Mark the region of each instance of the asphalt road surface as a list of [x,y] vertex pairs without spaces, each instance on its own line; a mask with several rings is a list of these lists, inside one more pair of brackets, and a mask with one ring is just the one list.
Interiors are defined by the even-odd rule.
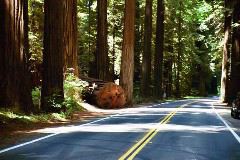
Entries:
[[240,160],[240,142],[239,133],[233,131],[216,112],[212,105],[216,101],[213,99],[201,99],[197,100],[185,100],[173,102],[169,102],[136,108],[121,110],[118,114],[114,114],[105,118],[95,120],[89,123],[73,126],[44,129],[36,131],[40,133],[41,137],[27,141],[12,147],[0,150],[0,160],[11,160],[132,160],[130,159],[139,160]]

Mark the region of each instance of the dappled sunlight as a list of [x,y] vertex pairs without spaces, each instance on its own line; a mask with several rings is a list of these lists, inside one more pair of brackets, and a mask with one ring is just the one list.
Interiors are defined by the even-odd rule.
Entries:
[[[214,125],[208,124],[210,125],[192,124],[179,124],[181,125],[173,124],[159,124],[160,121],[171,112],[177,110],[173,108],[140,108],[136,110],[133,110],[129,113],[114,115],[100,121],[96,123],[80,125],[78,126],[70,126],[51,128],[41,129],[32,132],[43,133],[61,133],[84,132],[94,132],[98,133],[107,132],[115,133],[136,132],[146,132],[151,129],[157,129],[161,132],[165,132],[169,131],[174,132],[186,132],[201,133],[199,132],[208,133],[216,133],[227,130],[223,125]],[[209,114],[209,116],[213,116],[212,113],[215,112],[211,109],[191,108],[181,108],[174,117],[182,116],[184,114],[190,114],[198,116],[201,116],[201,114]],[[152,122],[147,124],[146,120],[150,120]],[[159,117],[163,117],[160,120]],[[120,120],[124,119],[124,121]]]
[[223,131],[227,131],[227,128],[224,126],[207,125],[198,126],[190,125],[183,125],[169,124],[165,124],[160,127],[160,132],[180,132],[197,133],[218,133]]
[[151,129],[157,129],[161,132],[183,132],[204,133],[216,133],[220,132],[225,131],[227,130],[225,126],[221,125],[222,126],[210,125],[201,125],[203,126],[187,125],[168,124],[150,123],[140,123],[136,124],[132,123],[122,123],[120,124],[96,124],[77,126],[70,126],[64,127],[50,128],[42,129],[34,131],[32,132],[43,133],[62,133],[83,132],[88,132],[107,133],[105,132],[114,133],[135,132],[146,132]]
[[115,124],[111,125],[107,124],[101,125],[103,124],[96,124],[85,126],[72,126],[66,127],[52,128],[48,128],[35,131],[33,132],[44,133],[62,133],[81,132],[112,132],[110,133],[119,132],[145,132],[150,129],[155,127],[158,124],[154,123],[151,123],[147,124],[143,123],[139,124],[125,123],[121,124]]
[[[174,117],[182,116],[186,114],[186,119],[190,113],[191,114],[197,116],[201,116],[201,114],[205,114],[211,116],[214,114],[214,110],[210,106],[210,101],[205,101],[200,104],[196,103],[191,105],[184,108],[175,108],[167,107],[167,102],[155,109],[154,106],[150,106],[142,108],[130,108],[118,110],[118,114],[113,115],[105,118],[97,120],[97,122],[91,122],[87,124],[51,128],[47,128],[34,131],[32,132],[43,133],[61,133],[84,132],[94,132],[98,133],[105,132],[121,133],[130,132],[146,132],[151,129],[157,129],[162,132],[171,131],[176,131],[174,132],[183,131],[194,132],[215,133],[227,130],[224,126],[220,125],[221,126],[214,125],[208,124],[210,125],[202,125],[201,123],[197,124],[190,123],[177,125],[175,124],[159,124],[159,122],[171,112],[177,111]],[[225,112],[225,108],[223,111]]]
[[[176,108],[165,108],[165,105],[164,108],[144,108],[132,110],[129,110],[129,112],[125,112],[125,114],[121,114],[117,116],[124,116],[128,115],[126,116],[136,115],[140,116],[147,115],[162,115],[162,113],[166,113],[174,111],[176,111]],[[184,112],[188,112],[192,113],[190,112],[203,113],[214,113],[214,112],[211,107],[206,108],[199,105],[198,107],[190,108],[182,108],[178,109],[178,113]]]
[[[50,145],[57,146],[52,148],[43,154],[41,153],[29,152],[29,148],[26,148],[26,152],[20,155],[22,156],[34,158],[47,158],[54,150],[53,154],[61,152],[67,153],[70,156],[72,152],[77,153],[90,153],[88,159],[96,159],[95,150],[101,151],[108,157],[110,152],[117,157],[126,152],[130,156],[137,154],[140,157],[149,154],[161,153],[163,155],[174,152],[177,156],[184,153],[191,156],[198,152],[204,155],[206,154],[201,151],[205,148],[214,152],[214,155],[218,150],[211,150],[216,147],[216,145],[221,144],[221,138],[231,140],[224,143],[224,145],[230,146],[233,144],[238,145],[230,135],[228,127],[217,118],[216,111],[210,102],[200,101],[201,102],[189,101],[188,102],[177,104],[173,108],[172,104],[157,104],[136,108],[120,109],[114,114],[110,114],[104,118],[98,118],[83,124],[76,124],[65,126],[41,129],[29,132],[30,134],[35,133],[45,136],[23,144],[24,146],[35,142],[35,148],[44,148]],[[164,155],[162,159],[167,159]],[[226,109],[217,109],[223,111]],[[56,137],[51,139],[50,137]],[[40,143],[36,142],[43,141]]]

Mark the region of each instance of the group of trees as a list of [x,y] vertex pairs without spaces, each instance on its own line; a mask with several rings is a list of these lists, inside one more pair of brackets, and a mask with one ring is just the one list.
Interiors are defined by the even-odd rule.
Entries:
[[223,51],[222,68],[221,89],[221,100],[224,102],[231,102],[236,96],[240,90],[240,73],[239,75],[240,67],[240,14],[240,2],[236,0],[226,0],[224,1],[225,5],[225,11],[224,32],[224,38]]
[[[62,102],[64,98],[64,90],[63,88],[64,74],[67,68],[72,68],[76,76],[78,76],[77,39],[77,0],[62,0],[58,1],[52,0],[44,0],[44,21],[42,71],[41,107],[42,110],[49,112],[56,111],[56,109],[50,104],[52,99],[58,103]],[[1,86],[0,90],[1,96],[0,105],[5,107],[10,106],[18,107],[24,111],[29,112],[33,105],[31,95],[32,86],[30,81],[29,62],[31,56],[29,52],[28,24],[29,20],[28,11],[28,0],[2,0],[0,5],[1,21],[1,66]],[[123,57],[125,56],[125,60],[123,59],[123,63],[122,77],[129,77],[127,78],[121,78],[121,82],[125,89],[129,104],[132,104],[132,90],[133,82],[131,82],[133,75],[134,33],[135,16],[135,1],[126,1],[124,32]],[[104,80],[108,80],[109,76],[108,63],[107,38],[107,1],[97,0],[98,8],[98,21],[97,46],[95,57],[96,65],[95,77]],[[132,66],[125,66],[129,64]]]
[[[2,0],[0,5],[1,23],[1,52],[0,56],[1,62],[1,86],[0,91],[1,95],[0,100],[0,105],[4,107],[16,107],[26,112],[30,112],[33,108],[31,93],[32,89],[29,66],[29,60],[31,59],[31,55],[29,52],[29,40],[28,36],[29,32],[28,26],[29,22],[28,9],[28,0]],[[76,75],[78,75],[77,52],[77,4],[75,0],[66,0],[58,1],[48,0],[44,2],[44,33],[43,62],[41,102],[41,108],[45,111],[53,111],[53,109],[49,103],[50,97],[54,96],[58,102],[63,101],[63,73],[66,68],[73,68]]]
[[28,42],[28,25],[27,27],[28,20],[27,5],[27,1],[20,0],[12,1],[8,1],[0,0],[0,22],[1,26],[0,31],[0,59],[1,63],[0,68],[0,106],[4,107],[7,106],[19,106],[24,111],[29,111],[32,107],[31,91],[30,80],[30,75],[28,71],[28,61],[29,57],[28,50],[29,47]]
[[[217,87],[221,74],[221,57],[222,47],[220,43],[223,37],[224,1],[192,0],[120,0],[116,3],[112,0],[0,0],[0,7],[0,106],[4,107],[15,106],[26,112],[32,109],[31,88],[41,85],[41,109],[45,111],[55,111],[49,103],[53,96],[58,103],[64,100],[63,80],[67,68],[72,68],[75,75],[87,76],[107,81],[119,79],[127,98],[127,104],[132,105],[134,96],[162,98],[167,97],[179,97],[187,95],[197,95],[204,96],[217,93]],[[239,15],[239,2],[233,0],[229,1],[225,0],[225,33],[222,84],[222,95],[233,95],[240,91],[238,83],[240,77],[237,73],[239,69]]]

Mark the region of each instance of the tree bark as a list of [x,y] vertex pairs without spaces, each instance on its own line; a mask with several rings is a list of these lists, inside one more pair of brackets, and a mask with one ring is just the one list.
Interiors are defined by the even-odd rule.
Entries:
[[115,79],[115,67],[116,53],[115,49],[116,41],[116,27],[114,23],[112,35],[113,36],[112,40],[113,40],[112,46],[113,50],[112,48],[112,54],[111,63],[109,68],[110,68],[109,70],[111,77],[110,81],[114,81]]
[[151,59],[152,55],[151,51],[152,33],[152,0],[146,0],[145,13],[144,38],[144,48],[142,64],[142,70],[141,89],[141,93],[143,97],[148,97],[150,96],[151,74]]
[[230,40],[231,30],[232,16],[229,9],[230,9],[229,3],[228,0],[225,0],[225,10],[226,8],[225,14],[224,31],[224,42],[223,49],[222,66],[221,84],[221,94],[220,99],[222,102],[226,102],[228,101],[228,97],[229,81],[229,75],[228,77],[229,71],[229,65],[230,47]]
[[26,112],[30,112],[33,106],[31,95],[30,74],[28,71],[28,44],[27,27],[28,17],[26,16],[28,11],[27,8],[28,4],[27,1],[21,0],[0,0],[0,20],[1,24],[0,33],[0,63],[1,61],[0,70],[0,107],[15,107]]
[[207,96],[206,91],[206,82],[204,74],[205,76],[205,74],[203,70],[202,65],[200,65],[199,70],[199,95],[203,97],[206,96]]
[[182,50],[182,22],[183,21],[182,18],[182,1],[180,1],[179,3],[179,7],[178,24],[178,42],[177,61],[176,59],[177,67],[176,84],[176,97],[181,97],[181,89],[180,85],[181,81],[180,79],[181,79],[180,75],[182,68],[181,64]]
[[160,98],[162,98],[163,94],[163,90],[162,86],[163,80],[163,62],[164,38],[164,4],[163,0],[158,0],[157,3],[157,15],[156,34],[155,50],[154,65],[154,93],[155,97]]
[[141,58],[143,50],[143,24],[141,15],[142,9],[140,5],[140,1],[136,1],[136,9],[135,26],[135,40],[134,57],[134,82],[139,82],[141,79],[141,62]]
[[75,75],[78,76],[79,72],[78,69],[78,65],[77,46],[77,1],[75,0],[67,0],[65,3],[64,9],[65,14],[64,15],[64,24],[63,24],[65,29],[64,34],[64,53],[65,51],[64,58],[64,71],[66,72],[67,67],[68,68],[72,68]]
[[[92,47],[96,44],[92,42],[91,35],[93,35],[92,30],[92,24],[91,22],[93,21],[92,16],[94,13],[92,10],[93,0],[89,0],[87,1],[88,5],[88,75],[89,77],[98,78],[97,73],[97,68],[96,70],[97,66],[96,57],[97,55],[96,54],[95,47]],[[92,54],[94,56],[94,60],[92,62],[91,59]]]
[[166,91],[166,95],[167,97],[171,97],[172,95],[172,90],[173,78],[172,74],[173,75],[172,67],[173,65],[173,61],[172,58],[169,62],[168,69],[169,67],[169,69],[168,73],[169,71],[168,76],[168,82]]
[[125,0],[125,11],[124,24],[123,43],[122,53],[121,66],[120,80],[120,84],[123,88],[125,90],[126,96],[126,101],[128,105],[132,105],[133,97],[133,84],[134,64],[134,51],[135,29],[135,9],[136,1],[134,0]]
[[[239,75],[240,67],[240,27],[238,26],[234,27],[233,26],[232,39],[232,47],[231,64],[231,72],[230,76],[231,86],[231,92],[230,96],[231,100],[235,99],[238,92],[240,92],[240,73]],[[233,15],[233,24],[240,23],[240,2],[236,2],[235,6],[234,4]]]
[[98,13],[97,20],[97,46],[96,50],[97,74],[97,78],[100,79],[104,80],[108,80],[110,79],[109,74],[110,76],[109,65],[109,61],[107,45],[107,0],[97,0],[97,15]]
[[64,57],[66,49],[66,46],[64,38],[66,32],[64,27],[65,21],[65,14],[66,4],[67,0],[60,0],[62,1],[54,0],[45,0],[44,3],[45,22],[44,29],[44,40],[43,63],[43,80],[42,84],[41,103],[41,108],[45,111],[50,112],[54,111],[59,110],[53,103],[62,103],[64,98],[63,85],[63,77]]

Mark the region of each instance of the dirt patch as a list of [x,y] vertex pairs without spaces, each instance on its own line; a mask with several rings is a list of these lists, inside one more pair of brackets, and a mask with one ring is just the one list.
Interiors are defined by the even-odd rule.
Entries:
[[65,121],[51,121],[43,123],[39,122],[26,122],[15,120],[8,122],[9,123],[0,122],[0,148],[4,148],[10,145],[13,145],[19,142],[21,139],[26,138],[30,138],[37,135],[39,133],[33,133],[32,131],[49,127],[53,127],[69,125],[80,123],[95,118],[104,117],[108,114],[100,112],[89,112],[85,111],[83,112],[75,112],[71,117],[71,118]]

